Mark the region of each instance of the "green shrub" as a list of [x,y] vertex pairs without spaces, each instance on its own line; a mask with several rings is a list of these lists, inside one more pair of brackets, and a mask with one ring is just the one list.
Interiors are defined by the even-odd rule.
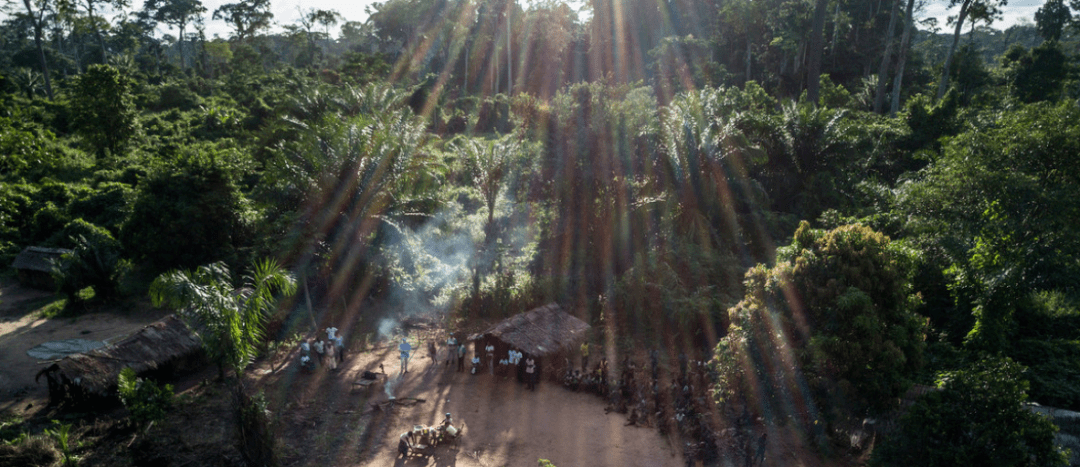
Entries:
[[901,419],[898,429],[874,451],[871,464],[877,466],[905,466],[916,465],[928,467],[947,466],[1044,466],[1067,465],[1067,456],[1055,446],[1054,437],[1057,428],[1048,418],[1031,412],[1024,404],[1027,398],[1027,382],[1023,380],[1024,367],[1008,359],[985,359],[966,369],[943,373],[938,380],[938,390],[921,396]]
[[126,367],[121,372],[118,378],[118,390],[121,401],[129,412],[131,420],[138,425],[144,425],[153,421],[162,419],[172,406],[174,394],[172,385],[159,386],[152,381],[138,378],[132,368]]

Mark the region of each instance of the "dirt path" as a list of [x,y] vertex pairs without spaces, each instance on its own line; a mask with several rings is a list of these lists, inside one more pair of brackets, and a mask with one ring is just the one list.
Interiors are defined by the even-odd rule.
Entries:
[[8,411],[14,414],[29,417],[33,411],[43,407],[48,395],[44,380],[39,384],[34,381],[34,377],[48,362],[38,360],[27,355],[26,351],[45,342],[79,338],[90,340],[113,341],[139,329],[163,316],[164,312],[150,309],[121,313],[115,308],[89,313],[72,318],[43,319],[33,311],[48,302],[53,294],[23,287],[13,281],[4,281],[0,286],[0,412]]
[[[459,467],[534,466],[539,458],[549,459],[558,466],[645,466],[682,465],[681,455],[653,429],[625,426],[625,415],[605,414],[603,401],[592,395],[572,392],[545,380],[533,393],[511,378],[460,373],[441,365],[431,372],[429,358],[410,363],[411,371],[395,382],[394,395],[398,398],[414,398],[426,401],[407,407],[397,406],[387,411],[372,409],[371,402],[387,402],[384,379],[374,388],[358,389],[352,384],[364,370],[379,372],[380,362],[392,378],[398,375],[397,351],[388,346],[349,356],[338,372],[299,373],[292,364],[277,374],[267,375],[259,382],[284,424],[281,449],[285,466],[450,466]],[[464,426],[464,437],[454,446],[439,446],[432,457],[403,459],[397,455],[398,436],[416,424],[437,424],[446,412],[452,413],[457,426]]]

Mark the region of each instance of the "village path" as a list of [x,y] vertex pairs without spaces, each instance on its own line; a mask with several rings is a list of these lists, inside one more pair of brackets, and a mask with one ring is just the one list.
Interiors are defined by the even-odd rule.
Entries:
[[[278,415],[288,425],[282,440],[286,466],[363,466],[378,467],[423,466],[456,467],[535,466],[541,457],[560,467],[591,466],[601,467],[666,466],[684,465],[676,440],[662,438],[655,429],[626,426],[626,415],[604,413],[605,403],[595,395],[571,392],[545,378],[533,393],[512,378],[459,373],[441,364],[430,372],[431,359],[420,358],[410,362],[410,371],[397,381],[399,366],[396,348],[388,345],[350,355],[337,373],[320,369],[310,375],[287,368],[260,382],[269,399],[277,399]],[[456,426],[464,426],[464,436],[454,445],[439,446],[431,457],[405,459],[397,455],[398,437],[416,424],[437,424],[446,412],[452,413]],[[366,370],[378,372],[380,362],[391,378],[394,396],[399,400],[413,398],[426,400],[411,406],[396,406],[388,410],[374,410],[371,405],[388,401],[383,378],[375,388],[357,389],[351,384]]]

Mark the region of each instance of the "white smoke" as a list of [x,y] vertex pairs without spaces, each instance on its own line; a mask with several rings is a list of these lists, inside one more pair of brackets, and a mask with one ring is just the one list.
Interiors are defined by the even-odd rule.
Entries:
[[389,399],[395,400],[394,389],[400,380],[401,374],[396,377],[388,377],[386,382],[384,385],[384,391]]
[[[492,271],[497,261],[507,270],[523,270],[536,254],[536,222],[532,217],[527,203],[515,203],[501,195],[496,206],[496,221],[509,227],[495,244],[484,247],[484,227],[487,222],[487,212],[482,203],[471,204],[474,210],[468,211],[460,202],[452,202],[417,229],[398,226],[388,230],[388,241],[383,244],[382,255],[394,285],[388,301],[398,317],[416,314],[443,314],[471,285],[475,270]],[[389,337],[390,333],[384,333],[380,323],[380,334]]]

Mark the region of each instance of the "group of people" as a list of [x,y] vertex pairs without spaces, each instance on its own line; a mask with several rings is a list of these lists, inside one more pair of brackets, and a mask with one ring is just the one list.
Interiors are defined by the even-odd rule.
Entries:
[[[337,327],[331,326],[325,329],[327,335],[327,339],[303,339],[300,344],[301,354],[300,359],[301,367],[306,369],[313,370],[318,366],[323,366],[330,370],[336,370],[338,365],[343,361],[345,354],[344,340]],[[314,358],[311,352],[314,351]]]

